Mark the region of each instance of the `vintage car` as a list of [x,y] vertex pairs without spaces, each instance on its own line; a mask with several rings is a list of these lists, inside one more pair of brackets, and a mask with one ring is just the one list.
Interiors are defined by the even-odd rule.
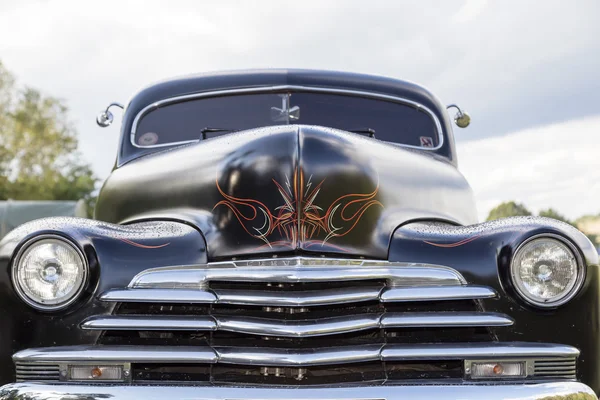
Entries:
[[[133,97],[124,110],[116,165],[100,191],[94,220],[61,217],[38,220],[15,228],[0,244],[0,399],[203,399],[208,400],[595,399],[600,388],[599,298],[598,255],[588,238],[571,226],[548,218],[523,217],[478,224],[473,193],[458,168],[451,120],[465,128],[470,117],[459,108],[455,117],[425,88],[399,80],[358,74],[302,70],[267,70],[206,74],[169,80],[147,87]],[[96,121],[104,127],[114,119],[108,107]]]

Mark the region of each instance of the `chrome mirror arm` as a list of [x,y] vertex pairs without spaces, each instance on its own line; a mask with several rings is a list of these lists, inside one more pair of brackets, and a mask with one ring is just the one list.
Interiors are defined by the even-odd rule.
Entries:
[[114,103],[109,104],[104,111],[99,114],[96,119],[97,124],[101,127],[107,127],[113,123],[114,117],[112,113],[109,109],[112,107],[118,107],[122,109],[124,109],[124,105],[120,104],[122,103],[112,102]]
[[454,117],[454,121],[457,126],[461,128],[465,128],[469,126],[471,120],[470,116],[467,112],[462,110],[458,105],[454,104],[446,105],[446,109],[454,108],[458,111],[457,112]]

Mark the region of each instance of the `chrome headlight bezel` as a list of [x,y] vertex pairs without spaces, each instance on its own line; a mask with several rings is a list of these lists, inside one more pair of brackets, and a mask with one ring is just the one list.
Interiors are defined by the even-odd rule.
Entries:
[[[42,311],[57,311],[62,310],[68,307],[78,300],[81,294],[87,286],[89,275],[89,264],[87,258],[79,247],[71,240],[63,236],[55,234],[44,234],[33,237],[22,244],[14,258],[11,267],[11,277],[13,286],[20,299],[32,308]],[[76,252],[82,263],[82,278],[80,283],[77,288],[67,300],[56,304],[45,304],[37,301],[29,296],[22,287],[18,276],[19,266],[25,252],[38,242],[48,239],[60,241]]]
[[[509,271],[512,286],[522,300],[530,305],[541,308],[555,308],[567,303],[578,294],[585,280],[586,273],[586,269],[579,251],[573,243],[561,235],[548,233],[546,234],[539,234],[531,237],[525,240],[518,246],[513,255],[510,262]],[[570,251],[576,260],[577,268],[577,276],[574,283],[571,288],[567,290],[563,296],[556,300],[552,301],[540,301],[534,298],[524,289],[517,282],[519,278],[516,275],[518,267],[514,265],[518,255],[528,244],[540,239],[550,239],[558,241]]]

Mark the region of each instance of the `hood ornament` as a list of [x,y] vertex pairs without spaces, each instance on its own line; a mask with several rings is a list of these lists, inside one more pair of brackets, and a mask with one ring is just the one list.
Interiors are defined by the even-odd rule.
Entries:
[[469,114],[465,111],[462,110],[458,105],[454,104],[451,104],[446,107],[448,109],[452,108],[456,108],[457,112],[454,117],[454,121],[457,126],[461,128],[465,128],[469,126],[470,124],[471,118]]
[[114,107],[118,107],[124,110],[124,106],[122,104],[115,102],[112,103],[106,107],[106,109],[99,114],[96,119],[97,124],[101,127],[107,127],[113,123],[114,117],[112,113],[111,113],[109,109],[114,106]]

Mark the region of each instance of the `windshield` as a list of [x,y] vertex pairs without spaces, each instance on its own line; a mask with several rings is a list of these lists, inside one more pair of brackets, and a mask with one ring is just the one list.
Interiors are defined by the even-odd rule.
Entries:
[[439,135],[435,122],[427,112],[409,105],[390,101],[363,97],[325,93],[294,92],[277,94],[251,94],[204,98],[167,105],[149,112],[141,118],[133,136],[134,144],[140,147],[153,147],[212,138],[236,131],[273,125],[292,124],[317,125],[350,131],[380,140],[418,147],[433,148],[439,146]]

